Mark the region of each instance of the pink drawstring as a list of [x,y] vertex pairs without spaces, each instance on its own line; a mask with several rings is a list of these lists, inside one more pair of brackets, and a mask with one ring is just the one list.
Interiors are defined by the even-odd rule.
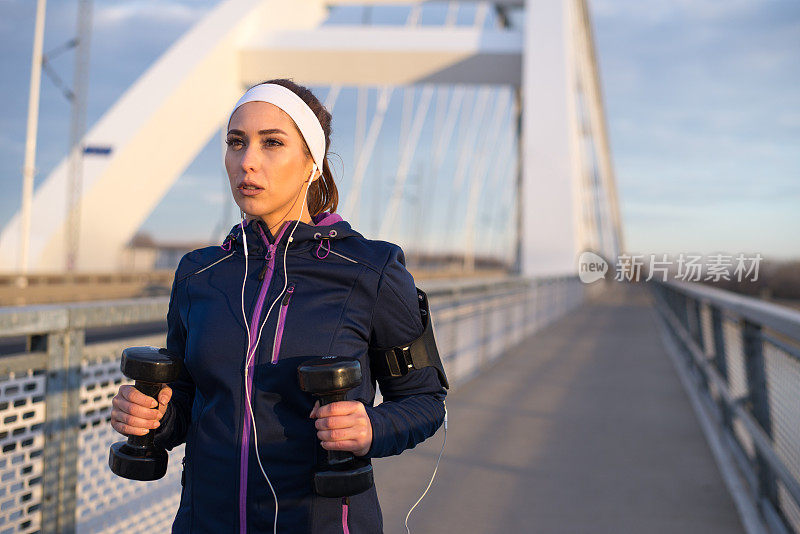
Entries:
[[347,522],[348,514],[348,510],[349,506],[348,505],[349,500],[346,496],[342,500],[342,524],[343,534],[349,534],[349,528]]
[[223,250],[227,252],[231,250],[232,243],[230,237],[230,236],[222,243],[224,244],[220,245]]
[[[320,243],[318,247],[316,252],[316,256],[320,259],[325,259],[329,255],[331,248],[329,240],[325,237]],[[323,242],[327,242],[327,250],[324,256],[320,256],[320,251],[322,248]]]

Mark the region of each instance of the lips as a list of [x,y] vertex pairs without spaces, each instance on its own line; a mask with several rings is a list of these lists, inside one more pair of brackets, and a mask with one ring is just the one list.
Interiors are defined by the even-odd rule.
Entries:
[[264,189],[251,182],[246,181],[241,183],[237,186],[237,190],[244,196],[252,196],[257,195],[264,190]]

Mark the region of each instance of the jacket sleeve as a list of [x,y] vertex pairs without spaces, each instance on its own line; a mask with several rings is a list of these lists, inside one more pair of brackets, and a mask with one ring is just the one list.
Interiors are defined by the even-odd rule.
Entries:
[[185,292],[186,281],[181,281],[179,277],[181,269],[179,265],[173,282],[167,316],[167,330],[166,347],[169,352],[181,362],[181,371],[177,380],[168,384],[172,390],[172,397],[154,437],[156,444],[170,450],[184,442],[191,422],[191,414],[195,391],[195,385],[184,364],[186,351],[186,338],[187,330],[180,313],[180,294]]
[[[412,370],[403,377],[377,379],[384,399],[383,403],[374,407],[366,407],[373,431],[372,445],[366,456],[375,458],[399,454],[406,449],[412,448],[435,433],[444,420],[444,399],[447,392],[440,383],[436,370],[430,366],[422,369]],[[404,255],[400,247],[394,246],[379,280],[377,299],[373,313],[370,345],[377,347],[391,347],[409,343],[420,336],[423,331],[414,279],[405,267]]]

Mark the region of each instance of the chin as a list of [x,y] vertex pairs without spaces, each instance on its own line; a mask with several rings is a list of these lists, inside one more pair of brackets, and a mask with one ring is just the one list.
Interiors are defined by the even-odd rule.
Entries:
[[254,217],[262,217],[271,212],[269,210],[264,208],[261,204],[261,202],[256,202],[250,199],[242,199],[236,203],[240,210],[244,212],[247,216]]

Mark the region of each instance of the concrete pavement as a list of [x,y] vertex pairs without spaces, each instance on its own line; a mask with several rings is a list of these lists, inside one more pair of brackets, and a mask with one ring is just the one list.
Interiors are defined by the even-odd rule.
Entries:
[[[412,515],[409,523],[414,533],[630,533],[731,534],[745,532],[694,413],[659,337],[647,290],[614,282],[608,292],[533,335],[472,381],[462,385],[448,396],[449,425],[447,446],[433,488]],[[442,429],[434,437],[403,455],[374,462],[386,534],[404,533],[403,518],[427,483],[442,442]]]

